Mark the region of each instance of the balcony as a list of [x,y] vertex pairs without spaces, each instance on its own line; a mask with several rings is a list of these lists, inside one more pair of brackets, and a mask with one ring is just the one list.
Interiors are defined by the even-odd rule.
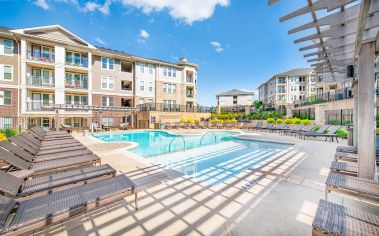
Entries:
[[65,88],[72,89],[83,89],[87,90],[88,88],[88,81],[87,77],[83,77],[81,78],[76,78],[74,79],[70,78],[66,78],[65,81]]
[[194,83],[194,78],[192,77],[186,77],[186,82],[189,83]]
[[88,58],[86,57],[69,56],[68,56],[66,56],[66,65],[79,67],[88,68]]
[[194,92],[190,91],[187,91],[186,93],[186,97],[189,98],[194,98]]
[[55,85],[55,79],[52,77],[44,77],[32,76],[27,78],[27,85],[33,86],[50,87],[54,87]]
[[43,62],[54,63],[55,61],[55,54],[45,52],[33,51],[27,51],[27,59],[36,61]]
[[41,101],[43,100],[39,101],[27,102],[27,105],[26,110],[29,111],[42,111],[46,110],[43,108],[47,106],[50,104],[48,101]]

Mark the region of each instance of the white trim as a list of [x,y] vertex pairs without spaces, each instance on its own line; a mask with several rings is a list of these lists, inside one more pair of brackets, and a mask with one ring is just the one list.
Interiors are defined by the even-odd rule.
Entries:
[[[9,82],[13,82],[13,80],[14,70],[13,65],[5,64],[0,64],[0,81]],[[5,66],[10,66],[11,68],[11,80],[8,80],[4,79],[4,74]]]
[[7,88],[18,89],[18,85],[4,84],[0,84],[0,89],[3,88]]
[[[104,90],[115,90],[115,78],[108,76],[101,76],[101,80],[100,81],[101,83],[100,86],[101,84],[100,88]],[[106,79],[107,81],[107,86],[105,89],[103,86],[103,79]],[[111,80],[113,80],[113,88],[109,88],[110,83],[108,82]]]
[[[0,55],[5,56],[14,56],[14,41],[11,39],[6,39],[2,38],[1,40],[0,38]],[[4,46],[4,41],[10,41],[12,43],[11,50],[11,51],[13,53],[9,54],[4,53],[5,45]]]
[[113,93],[109,92],[105,92],[93,91],[92,94],[101,95],[117,96],[128,97],[133,97],[133,96],[132,92],[134,91],[127,91],[131,94],[130,95],[127,93],[123,93],[117,92]]
[[[114,71],[115,69],[115,63],[116,65],[115,60],[116,59],[109,57],[105,57],[101,56],[100,64],[101,64],[100,66],[101,70]],[[103,68],[103,58],[107,59],[107,68]],[[113,61],[113,69],[109,69],[109,64],[110,66],[109,60],[112,59]]]

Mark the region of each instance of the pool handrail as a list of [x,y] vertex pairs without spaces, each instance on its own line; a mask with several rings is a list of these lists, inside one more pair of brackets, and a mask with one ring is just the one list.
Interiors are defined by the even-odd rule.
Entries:
[[202,143],[202,141],[205,136],[209,133],[212,133],[214,135],[215,139],[215,144],[217,141],[217,136],[213,131],[209,131],[207,132],[201,137],[200,142],[200,146]]
[[186,149],[186,143],[184,137],[181,135],[175,135],[175,136],[171,141],[169,147],[169,152],[171,152],[171,145],[173,142],[177,137],[181,137],[183,141],[184,145],[184,152]]

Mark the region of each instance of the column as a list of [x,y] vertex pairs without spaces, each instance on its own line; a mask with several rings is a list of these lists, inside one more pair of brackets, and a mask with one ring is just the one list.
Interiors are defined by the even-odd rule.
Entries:
[[358,103],[359,101],[358,114],[358,176],[362,178],[372,179],[374,178],[375,168],[376,152],[375,147],[376,143],[375,128],[375,109],[376,104],[375,85],[374,63],[375,51],[375,42],[371,42],[362,44],[358,60],[359,70]]
[[325,108],[325,104],[316,104],[315,107],[315,122],[319,123],[320,124],[324,124],[326,123],[325,116],[326,109]]
[[59,45],[55,46],[55,104],[64,104],[65,102],[65,90],[64,92],[65,84],[65,48],[62,46]]
[[358,98],[359,97],[358,93],[359,93],[358,89],[359,85],[358,82],[358,78],[355,78],[353,82],[353,98],[354,102],[353,115],[353,145],[354,147],[358,147],[358,113],[359,109],[358,107],[359,103]]
[[24,113],[27,109],[27,99],[26,82],[26,75],[27,71],[26,60],[26,56],[28,48],[27,47],[27,43],[25,38],[21,38],[21,44],[20,53],[19,51],[21,58],[20,72],[21,84],[20,83],[21,90],[21,113]]

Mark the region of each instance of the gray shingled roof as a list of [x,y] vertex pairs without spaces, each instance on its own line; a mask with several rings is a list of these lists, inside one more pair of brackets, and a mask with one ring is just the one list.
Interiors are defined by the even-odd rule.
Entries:
[[232,90],[225,92],[217,94],[216,96],[231,96],[246,95],[250,95],[254,96],[254,92],[245,91],[241,90],[233,89]]
[[11,35],[10,29],[11,30],[10,28],[0,26],[0,33],[4,34],[8,34]]
[[291,76],[302,75],[306,75],[312,72],[314,70],[311,68],[297,68],[299,69],[295,69],[281,73],[277,74],[278,75],[286,75]]

